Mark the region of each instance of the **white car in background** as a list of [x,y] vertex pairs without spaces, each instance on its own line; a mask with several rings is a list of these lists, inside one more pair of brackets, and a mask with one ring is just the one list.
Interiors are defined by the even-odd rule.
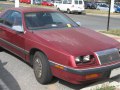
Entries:
[[104,11],[109,11],[109,6],[106,4],[101,4],[99,5],[98,5],[96,9]]
[[56,7],[61,4],[62,4],[62,1],[54,1],[53,5],[54,3],[54,7]]
[[64,11],[68,13],[75,13],[73,12],[83,13],[85,11],[84,2],[83,0],[63,0],[61,4],[57,6],[57,9],[61,11]]
[[15,2],[15,0],[8,0],[11,2]]

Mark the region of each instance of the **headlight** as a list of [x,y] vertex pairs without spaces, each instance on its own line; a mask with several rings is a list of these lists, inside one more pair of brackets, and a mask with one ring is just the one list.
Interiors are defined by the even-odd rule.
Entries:
[[85,56],[80,56],[75,59],[75,62],[78,63],[83,63],[88,62],[92,59],[90,58],[94,56],[90,55],[87,55]]

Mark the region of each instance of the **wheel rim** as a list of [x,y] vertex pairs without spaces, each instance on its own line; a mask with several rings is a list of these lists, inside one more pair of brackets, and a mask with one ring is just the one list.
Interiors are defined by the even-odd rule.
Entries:
[[35,59],[34,68],[35,74],[39,79],[41,77],[42,73],[42,64],[39,58],[37,58]]
[[61,11],[59,10],[61,9],[57,8],[58,11]]
[[68,8],[67,13],[70,13],[70,10]]

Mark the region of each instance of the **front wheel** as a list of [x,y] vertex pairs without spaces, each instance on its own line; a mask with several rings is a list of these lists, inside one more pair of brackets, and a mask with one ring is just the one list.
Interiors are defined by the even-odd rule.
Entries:
[[49,63],[46,56],[42,53],[38,51],[34,54],[33,61],[33,67],[35,76],[38,82],[42,84],[46,84],[50,82],[52,78],[52,73],[51,72]]

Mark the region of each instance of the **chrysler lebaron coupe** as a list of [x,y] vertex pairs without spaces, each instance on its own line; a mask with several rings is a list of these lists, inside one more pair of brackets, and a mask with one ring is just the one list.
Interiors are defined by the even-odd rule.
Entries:
[[92,30],[87,29],[83,27],[80,27],[78,24],[62,13],[58,11],[50,9],[36,8],[13,8],[11,9],[5,10],[0,16],[0,47],[5,49],[11,52],[20,57],[24,60],[29,63],[33,66],[34,73],[37,80],[39,82],[42,84],[46,84],[50,82],[51,81],[53,76],[57,77],[71,83],[75,84],[79,84],[87,82],[101,79],[106,78],[111,78],[117,75],[119,75],[120,61],[120,43],[111,38],[110,38]]

